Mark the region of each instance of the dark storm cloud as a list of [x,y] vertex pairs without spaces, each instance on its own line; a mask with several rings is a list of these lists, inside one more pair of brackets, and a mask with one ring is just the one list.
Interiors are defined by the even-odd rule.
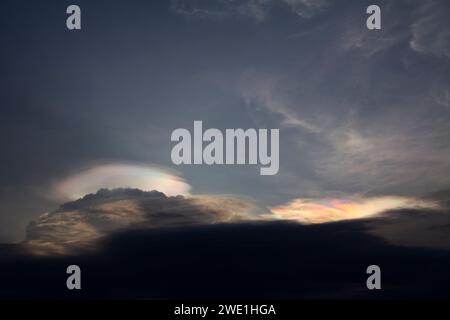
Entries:
[[[307,226],[289,223],[272,222],[268,223],[195,226],[127,231],[109,236],[102,243],[102,249],[94,254],[55,258],[50,256],[37,258],[25,255],[17,248],[11,246],[0,254],[0,280],[2,285],[1,298],[81,298],[107,297],[112,298],[251,298],[321,298],[325,299],[336,298],[448,298],[450,251],[409,247],[399,247],[367,233],[365,224],[358,221],[319,225]],[[74,263],[79,264],[83,272],[83,290],[75,293],[64,289],[66,266]],[[365,289],[366,267],[372,264],[378,264],[382,270],[382,291],[375,292]]]
[[[103,191],[80,200],[63,205],[59,212],[51,213],[57,218],[53,221],[41,221],[43,228],[33,225],[29,228],[29,237],[55,243],[58,239],[45,239],[46,235],[54,236],[60,222],[67,221],[68,216],[60,216],[64,212],[82,212],[83,218],[72,216],[72,228],[82,220],[104,231],[103,237],[96,242],[95,251],[86,250],[72,251],[70,256],[50,254],[37,256],[29,251],[29,244],[3,245],[0,251],[0,298],[166,298],[243,298],[254,299],[305,298],[309,299],[356,298],[370,299],[449,298],[450,238],[448,234],[450,215],[448,208],[449,193],[445,190],[431,197],[442,202],[443,207],[438,210],[404,210],[386,213],[380,217],[349,221],[311,225],[278,221],[248,221],[230,220],[225,208],[243,207],[233,201],[215,200],[216,206],[193,203],[182,197],[167,197],[157,192],[130,190]],[[127,199],[143,204],[147,216],[142,222],[107,229],[111,222],[122,222],[118,203]],[[64,289],[66,267],[71,264],[80,265],[83,273],[83,290],[74,293]],[[366,267],[373,264],[380,265],[382,272],[382,290],[374,292],[366,289]],[[98,206],[111,203],[116,210],[99,212]],[[78,237],[66,229],[74,242]],[[127,220],[134,216],[127,212]]]
[[[58,1],[9,1],[0,12],[0,41],[3,47],[0,62],[0,144],[0,241],[21,240],[28,221],[27,241],[16,245],[0,245],[0,298],[76,298],[81,297],[146,298],[450,298],[449,192],[439,192],[430,199],[442,205],[435,208],[403,208],[365,219],[309,225],[283,221],[267,221],[267,215],[252,221],[261,208],[272,207],[306,197],[347,196],[415,196],[450,187],[450,108],[449,2],[443,0],[377,1],[382,9],[382,31],[367,31],[365,10],[373,1],[252,0],[236,1],[78,1],[83,13],[83,30],[71,33],[65,29],[65,3]],[[257,199],[257,205],[243,197],[167,197],[157,192],[149,193],[136,190],[104,191],[61,206],[46,199],[50,184],[97,162],[124,161],[170,165],[170,131],[179,127],[190,128],[194,120],[203,120],[207,128],[280,128],[280,173],[268,180],[243,167],[179,167],[194,193],[236,194]],[[79,264],[83,271],[83,291],[70,293],[65,287],[67,265]],[[375,263],[382,269],[382,292],[370,292],[365,289],[366,268]]]
[[378,218],[370,219],[366,224],[369,233],[383,238],[387,241],[396,245],[414,247],[430,248],[450,250],[450,190],[444,190],[428,196],[429,199],[433,199],[441,205],[433,209],[419,209],[409,208],[387,211]]
[[330,204],[304,200],[288,204],[284,207],[267,209],[259,207],[249,199],[242,199],[230,196],[191,196],[187,198],[181,196],[169,197],[158,191],[146,192],[136,189],[116,189],[112,190],[102,189],[81,199],[61,205],[59,209],[42,215],[28,225],[25,246],[29,248],[30,253],[46,255],[57,254],[70,254],[93,249],[98,250],[101,242],[105,237],[131,229],[149,229],[227,223],[281,221],[290,221],[302,224],[325,224],[333,221],[358,220],[367,227],[367,232],[398,246],[422,247],[450,249],[450,238],[447,231],[450,224],[450,212],[448,204],[448,192],[441,192],[429,199],[405,199],[401,198],[383,199],[370,199],[360,202],[332,200]]
[[178,226],[203,225],[256,219],[259,215],[267,213],[249,200],[228,196],[194,196],[187,198],[181,196],[169,197],[158,191],[145,192],[137,189],[103,189],[94,194],[89,194],[81,199],[61,205],[59,209],[52,212],[41,215],[37,220],[30,223],[27,228],[26,246],[35,254],[73,254],[74,251],[81,250],[97,249],[96,243],[106,236],[124,230],[136,228],[148,229]]

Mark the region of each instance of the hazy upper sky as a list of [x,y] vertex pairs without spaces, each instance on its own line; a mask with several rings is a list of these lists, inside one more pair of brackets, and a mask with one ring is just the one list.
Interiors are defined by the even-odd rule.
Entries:
[[[28,221],[61,204],[53,193],[53,187],[78,180],[77,174],[94,166],[132,164],[160,169],[178,186],[195,194],[211,193],[234,194],[255,199],[261,206],[277,206],[295,199],[360,195],[373,196],[415,196],[450,188],[450,21],[450,2],[445,0],[387,1],[276,0],[146,1],[16,1],[2,1],[0,13],[0,134],[2,154],[0,158],[0,242],[21,240]],[[260,176],[257,166],[173,166],[170,159],[170,132],[179,127],[191,129],[194,120],[202,120],[204,127],[225,128],[280,128],[280,171],[276,176]],[[69,31],[66,27],[66,6],[77,3],[82,9],[82,31]],[[382,8],[382,30],[370,31],[366,28],[366,7],[375,3]]]

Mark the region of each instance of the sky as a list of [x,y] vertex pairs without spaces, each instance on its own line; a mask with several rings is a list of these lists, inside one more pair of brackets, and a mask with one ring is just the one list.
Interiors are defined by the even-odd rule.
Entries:
[[[82,30],[71,32],[65,28],[65,2],[6,1],[1,14],[1,131],[3,156],[0,161],[0,234],[3,241],[23,239],[23,228],[30,219],[60,204],[47,194],[52,185],[82,171],[99,165],[130,164],[165,167],[174,170],[190,185],[194,193],[223,193],[250,196],[266,206],[277,206],[298,198],[344,197],[357,195],[380,196],[415,196],[448,188],[450,149],[448,141],[450,97],[449,87],[450,27],[447,17],[448,4],[444,1],[382,1],[382,30],[370,31],[365,26],[367,1],[321,1],[284,0],[218,1],[135,1],[129,2],[79,1],[82,12]],[[170,133],[178,127],[191,129],[194,120],[202,120],[208,128],[280,128],[280,171],[276,176],[262,177],[255,168],[247,166],[174,166],[170,160]]]
[[[259,0],[75,1],[82,11],[82,30],[70,31],[66,28],[66,9],[73,1],[6,1],[0,3],[0,146],[0,243],[11,244],[27,240],[31,251],[63,254],[95,245],[97,239],[138,224],[144,229],[170,225],[190,227],[185,232],[196,232],[199,224],[239,223],[244,220],[266,224],[275,235],[288,227],[324,234],[321,228],[342,228],[384,241],[379,247],[388,246],[387,252],[420,246],[447,253],[450,241],[446,236],[450,183],[450,3],[444,0],[376,1],[382,11],[382,30],[368,30],[366,8],[375,1],[289,0]],[[174,165],[171,161],[171,132],[177,128],[192,129],[194,120],[202,120],[204,128],[280,128],[280,165],[278,175],[261,176],[257,165]],[[137,195],[126,188],[163,192],[170,200],[155,200],[151,194]],[[387,212],[398,218],[366,220],[356,227],[351,220],[370,218]],[[66,246],[75,239],[79,242],[74,248]],[[104,189],[125,188],[110,194]],[[176,217],[161,217],[161,211]],[[442,231],[427,232],[429,226]],[[93,210],[99,215],[93,218],[89,214]],[[295,226],[282,224],[294,220]]]

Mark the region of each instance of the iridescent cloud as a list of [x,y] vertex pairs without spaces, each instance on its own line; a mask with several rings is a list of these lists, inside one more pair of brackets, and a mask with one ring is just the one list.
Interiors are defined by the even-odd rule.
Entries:
[[184,179],[165,169],[150,166],[146,166],[125,164],[107,164],[105,165],[99,165],[78,173],[63,180],[55,185],[53,189],[54,193],[58,196],[67,199],[78,199],[89,193],[93,193],[102,188],[114,189],[115,188],[136,188],[145,191],[157,190],[170,196],[175,195],[187,195],[190,189],[190,185],[186,183]]
[[392,196],[384,196],[382,197],[347,199],[296,199],[287,204],[272,208],[271,209],[275,219],[281,219],[294,220],[303,223],[322,223],[345,220],[358,219],[368,217],[391,210],[403,208],[436,208],[439,206],[432,201],[404,197]]

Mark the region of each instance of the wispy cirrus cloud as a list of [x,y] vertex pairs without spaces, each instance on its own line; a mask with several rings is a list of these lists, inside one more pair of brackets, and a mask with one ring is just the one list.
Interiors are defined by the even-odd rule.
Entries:
[[410,42],[410,47],[415,51],[422,54],[435,55],[433,56],[450,58],[450,26],[448,22],[448,14],[450,7],[447,1],[425,1],[418,11],[418,18],[411,26],[411,32],[412,36]]
[[274,8],[281,8],[297,15],[303,18],[310,18],[328,4],[330,0],[283,0],[279,1],[271,0],[211,0],[207,1],[201,0],[172,0],[172,9],[177,13],[182,15],[212,18],[224,18],[236,16],[249,18],[259,22],[264,21],[270,14]]
[[247,106],[251,111],[256,110],[263,110],[280,118],[280,122],[283,127],[298,128],[310,133],[316,133],[321,131],[321,128],[301,114],[301,107],[277,92],[282,80],[267,74],[261,74],[257,72],[247,72],[242,77],[240,81],[239,88],[241,94]]

